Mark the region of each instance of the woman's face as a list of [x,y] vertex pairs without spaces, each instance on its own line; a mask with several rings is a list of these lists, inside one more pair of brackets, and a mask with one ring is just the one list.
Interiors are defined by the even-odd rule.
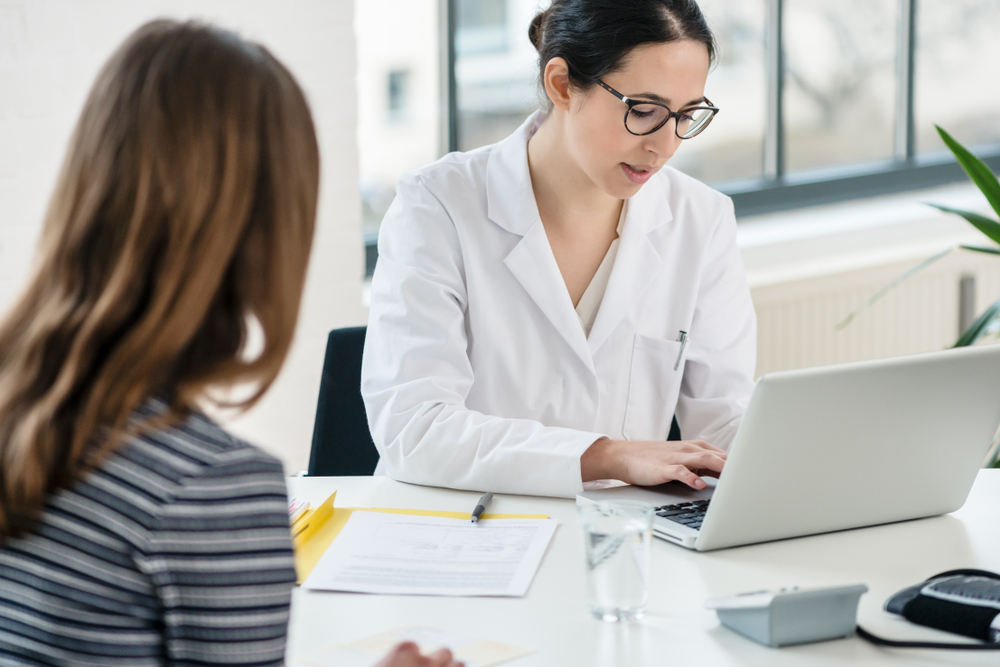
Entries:
[[[675,132],[676,119],[672,119],[657,131],[645,136],[635,136],[627,131],[623,121],[627,107],[625,103],[603,88],[596,85],[587,90],[571,92],[566,120],[568,148],[578,166],[594,185],[615,198],[623,199],[631,197],[671,158],[681,143]],[[640,46],[634,49],[622,68],[602,79],[605,83],[630,99],[663,102],[674,112],[702,104],[710,62],[707,48],[703,44],[689,39],[676,42]]]

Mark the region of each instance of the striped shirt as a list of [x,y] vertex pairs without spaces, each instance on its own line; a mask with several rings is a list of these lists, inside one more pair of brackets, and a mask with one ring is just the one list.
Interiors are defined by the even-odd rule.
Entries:
[[[228,434],[203,415],[195,414],[180,426],[132,438],[97,469],[71,488],[52,494],[40,521],[31,532],[0,544],[0,665],[240,665],[277,665],[283,663],[291,593],[295,580],[283,474],[280,462]],[[152,400],[137,413],[145,415],[165,410],[164,404]]]

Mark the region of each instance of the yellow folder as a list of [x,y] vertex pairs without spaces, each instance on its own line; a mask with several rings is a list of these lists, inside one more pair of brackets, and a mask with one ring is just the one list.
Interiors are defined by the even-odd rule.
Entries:
[[[379,508],[334,508],[335,491],[320,505],[304,514],[296,524],[305,526],[293,540],[297,578],[297,583],[301,584],[309,575],[323,554],[343,528],[354,511],[361,511],[461,519],[471,519],[471,513],[405,509]],[[547,514],[483,514],[481,519],[547,519]]]

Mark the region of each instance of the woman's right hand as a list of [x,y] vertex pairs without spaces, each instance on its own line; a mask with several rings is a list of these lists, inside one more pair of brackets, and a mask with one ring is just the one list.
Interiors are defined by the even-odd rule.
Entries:
[[633,485],[652,486],[671,481],[678,480],[697,490],[702,490],[707,486],[701,476],[719,477],[725,464],[727,453],[702,440],[688,441],[652,441],[632,442],[603,438],[594,442],[581,457],[581,470],[583,482],[604,479],[616,479]]
[[464,663],[455,661],[450,651],[444,648],[425,656],[420,655],[418,646],[412,642],[402,642],[393,648],[375,667],[464,667]]

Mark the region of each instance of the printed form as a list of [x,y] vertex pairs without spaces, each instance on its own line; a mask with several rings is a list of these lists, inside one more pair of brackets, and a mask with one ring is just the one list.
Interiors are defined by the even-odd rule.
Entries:
[[487,519],[474,524],[467,520],[424,516],[355,511],[331,546],[321,558],[302,586],[307,589],[371,593],[458,596],[524,596],[557,525],[556,519]]

